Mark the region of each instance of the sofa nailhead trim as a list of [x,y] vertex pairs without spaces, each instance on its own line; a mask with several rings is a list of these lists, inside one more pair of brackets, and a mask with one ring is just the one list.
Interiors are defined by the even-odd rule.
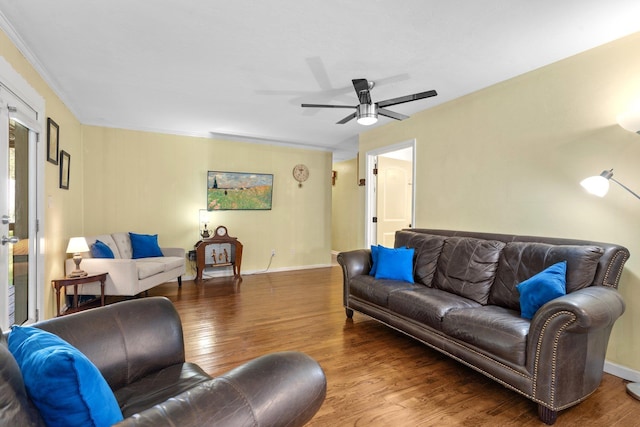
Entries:
[[626,252],[618,251],[613,257],[612,261],[607,265],[607,268],[603,282],[604,285],[610,287],[617,288],[616,284],[619,283],[620,278],[622,273],[622,269],[619,269],[618,273],[613,284],[609,283],[609,280],[608,280],[611,269],[618,257],[621,256],[623,257],[622,264],[626,262],[627,257]]
[[556,313],[546,320],[543,327],[537,342],[536,355],[534,366],[533,394],[536,395],[537,393],[536,387],[539,368],[540,356],[540,347],[545,335],[545,332],[550,322],[560,315],[569,315],[570,319],[559,328],[554,338],[554,342],[552,355],[550,397],[549,408],[553,410],[559,410],[560,408],[555,408],[555,392],[557,360],[557,353],[559,337],[569,325],[575,322],[576,318],[575,314],[568,311],[561,311]]

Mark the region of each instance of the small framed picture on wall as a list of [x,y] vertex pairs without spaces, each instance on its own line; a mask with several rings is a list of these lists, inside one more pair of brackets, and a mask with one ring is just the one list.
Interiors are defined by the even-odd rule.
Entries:
[[59,187],[63,189],[69,189],[70,171],[70,154],[63,150],[60,150],[60,180]]
[[47,118],[47,161],[56,165],[58,165],[59,141],[59,127],[51,118]]

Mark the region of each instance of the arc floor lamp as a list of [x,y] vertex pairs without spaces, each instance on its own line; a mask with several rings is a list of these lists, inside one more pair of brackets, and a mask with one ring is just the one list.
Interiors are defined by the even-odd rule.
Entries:
[[609,190],[610,186],[609,181],[616,183],[640,200],[640,196],[629,188],[617,180],[613,178],[613,169],[603,171],[600,175],[588,177],[581,181],[581,185],[590,193],[599,197],[604,197]]
[[[640,196],[622,183],[613,178],[613,169],[603,171],[600,175],[589,177],[581,181],[581,185],[590,193],[603,198],[608,192],[610,185],[610,181],[616,183],[638,199],[640,199]],[[640,111],[638,112],[627,113],[618,117],[618,124],[625,129],[640,135]],[[636,399],[640,400],[640,382],[627,383],[627,392]]]

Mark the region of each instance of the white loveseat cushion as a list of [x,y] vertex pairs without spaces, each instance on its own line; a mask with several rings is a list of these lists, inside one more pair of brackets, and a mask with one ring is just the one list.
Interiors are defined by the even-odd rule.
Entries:
[[147,258],[142,258],[136,259],[137,266],[138,265],[149,262],[154,263],[158,263],[163,265],[163,271],[169,271],[173,269],[182,267],[186,261],[181,257],[149,257]]
[[141,280],[165,271],[165,267],[162,263],[150,262],[137,262],[136,265],[138,273],[138,279]]
[[118,233],[113,233],[112,235],[116,245],[117,245],[121,258],[126,259],[131,259],[133,254],[132,247],[129,234],[128,232],[122,232]]

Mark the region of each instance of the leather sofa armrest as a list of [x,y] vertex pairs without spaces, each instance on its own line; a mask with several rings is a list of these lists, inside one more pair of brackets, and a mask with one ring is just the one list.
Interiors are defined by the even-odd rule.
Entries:
[[527,369],[535,379],[535,386],[532,396],[535,401],[541,402],[550,410],[557,411],[572,405],[584,398],[586,390],[595,390],[601,381],[609,336],[615,320],[624,312],[625,304],[616,289],[599,286],[591,286],[576,291],[551,301],[539,309],[534,316],[530,325],[527,347]]
[[616,289],[599,286],[590,286],[555,299],[544,305],[535,314],[530,327],[530,335],[537,335],[536,331],[540,330],[549,319],[561,312],[567,312],[576,318],[566,329],[567,332],[584,333],[605,327],[611,327],[617,319],[624,313],[625,305],[621,296]]
[[361,275],[368,274],[372,266],[371,253],[370,249],[359,249],[351,251],[338,253],[337,262],[342,266],[344,274],[345,283],[350,279],[356,276]]
[[347,316],[350,317],[353,315],[353,311],[349,308],[350,282],[352,278],[356,276],[369,274],[372,264],[371,249],[358,249],[353,251],[342,252],[338,254],[337,259],[338,263],[342,266],[343,274],[343,303],[347,311]]
[[161,250],[164,256],[168,256],[185,258],[185,256],[186,252],[184,248],[176,248],[170,247],[172,248],[161,248]]
[[282,352],[269,354],[252,360],[241,366],[221,376],[201,384],[196,387],[126,419],[115,425],[120,427],[131,426],[178,426],[185,427],[244,425],[268,426],[285,425],[291,427],[304,425],[313,417],[322,404],[326,394],[326,379],[323,371],[316,361],[303,353],[295,352]]

